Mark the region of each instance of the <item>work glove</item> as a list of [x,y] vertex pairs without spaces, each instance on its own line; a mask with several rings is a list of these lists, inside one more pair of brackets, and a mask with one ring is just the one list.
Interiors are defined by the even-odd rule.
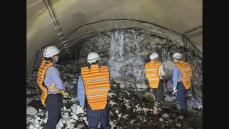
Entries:
[[176,87],[173,87],[173,92],[176,93],[177,91]]

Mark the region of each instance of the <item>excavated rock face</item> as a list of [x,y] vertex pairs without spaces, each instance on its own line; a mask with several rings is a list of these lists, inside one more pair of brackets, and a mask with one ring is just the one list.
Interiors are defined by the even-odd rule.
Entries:
[[[138,29],[121,29],[108,32],[103,32],[93,36],[87,38],[80,41],[82,47],[79,49],[79,67],[86,63],[86,58],[89,52],[93,51],[98,52],[102,59],[100,62],[102,64],[107,64],[109,67],[112,81],[121,84],[121,87],[126,88],[130,87],[140,89],[144,89],[148,88],[148,84],[145,80],[144,64],[149,61],[149,55],[153,52],[157,51],[163,64],[169,81],[168,85],[171,87],[172,70],[174,66],[174,64],[171,57],[174,52],[180,52],[184,54],[186,59],[190,62],[193,68],[193,86],[192,90],[193,94],[198,97],[202,97],[202,60],[196,53],[196,52],[189,47],[187,47],[185,52],[184,44],[178,42],[177,38],[177,34],[170,33],[166,32],[167,35],[158,32],[156,33],[144,30]],[[172,38],[174,34],[174,39]]]

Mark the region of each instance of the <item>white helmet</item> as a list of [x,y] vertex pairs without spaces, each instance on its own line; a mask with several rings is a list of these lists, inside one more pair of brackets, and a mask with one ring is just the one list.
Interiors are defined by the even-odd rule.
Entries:
[[173,54],[172,58],[177,58],[175,59],[181,60],[183,57],[184,56],[180,53],[177,52]]
[[54,56],[55,55],[59,54],[60,52],[60,50],[55,46],[49,46],[45,48],[43,52],[43,56],[46,58],[50,58]]
[[160,56],[155,52],[151,54],[150,57],[151,60],[158,58]]
[[87,57],[87,60],[89,64],[94,63],[98,60],[100,60],[100,58],[98,54],[99,53],[94,52],[90,52]]

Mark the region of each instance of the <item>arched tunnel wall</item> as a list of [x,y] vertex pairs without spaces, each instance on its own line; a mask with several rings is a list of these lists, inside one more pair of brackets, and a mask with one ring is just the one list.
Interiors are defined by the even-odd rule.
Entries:
[[[70,57],[70,58],[75,56],[74,50],[75,50],[73,46],[79,42],[80,40],[88,37],[92,35],[95,35],[101,32],[105,32],[109,31],[113,29],[121,29],[128,28],[143,29],[148,31],[158,36],[167,40],[171,40],[173,42],[178,45],[184,45],[183,39],[182,35],[177,32],[155,24],[150,22],[134,19],[105,19],[103,20],[102,20],[91,22],[81,25],[77,27],[63,40],[58,40],[47,42],[40,42],[39,44],[35,42],[34,43],[29,45],[29,46],[33,48],[27,48],[27,75],[30,75],[35,66],[37,62],[37,58],[38,58],[43,54],[41,54],[44,47],[50,45],[55,45],[62,51],[61,55],[62,59],[64,59]],[[197,51],[200,56],[202,56],[200,52],[195,47],[190,41],[187,45],[188,45]]]

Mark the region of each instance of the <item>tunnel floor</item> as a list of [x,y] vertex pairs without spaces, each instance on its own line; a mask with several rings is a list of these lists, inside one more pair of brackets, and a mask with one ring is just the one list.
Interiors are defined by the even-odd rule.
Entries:
[[[108,104],[110,111],[110,123],[112,129],[153,129],[151,128],[160,129],[202,129],[202,103],[199,99],[201,98],[195,98],[191,96],[188,97],[189,112],[187,116],[185,117],[179,114],[179,110],[177,107],[177,103],[174,99],[174,96],[171,95],[171,91],[165,91],[165,100],[162,105],[162,110],[161,114],[157,115],[153,115],[152,107],[154,102],[151,95],[146,95],[147,91],[137,91],[126,89],[120,88],[118,83],[111,83],[111,89],[109,95],[109,104]],[[74,60],[70,60],[64,64],[60,64],[57,66],[60,71],[64,85],[69,95],[67,98],[64,98],[64,106],[62,109],[62,117],[57,126],[57,129],[86,129],[88,124],[85,112],[80,110],[78,101],[75,99],[76,93],[75,89],[76,85],[76,80],[79,74],[77,72],[77,66]],[[47,109],[41,105],[39,98],[40,91],[37,86],[35,78],[32,77],[27,79],[27,129],[33,129],[35,128],[39,129],[43,128],[47,120]],[[145,98],[143,94],[146,94]]]

